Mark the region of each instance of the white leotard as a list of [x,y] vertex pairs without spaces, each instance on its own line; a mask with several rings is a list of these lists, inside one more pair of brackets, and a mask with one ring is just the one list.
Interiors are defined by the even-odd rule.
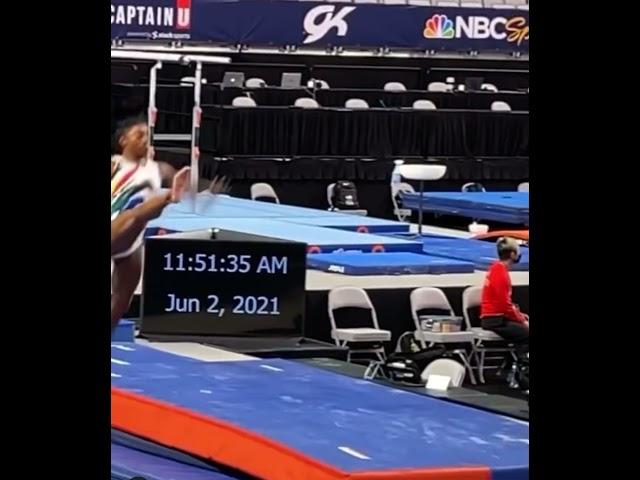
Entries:
[[[158,164],[151,160],[138,163],[130,161],[121,156],[114,156],[111,161],[115,163],[115,171],[112,175],[111,184],[111,218],[112,222],[121,212],[135,207],[159,191],[161,187],[161,176]],[[126,251],[112,255],[113,259],[128,257],[143,244],[143,233],[141,233]]]

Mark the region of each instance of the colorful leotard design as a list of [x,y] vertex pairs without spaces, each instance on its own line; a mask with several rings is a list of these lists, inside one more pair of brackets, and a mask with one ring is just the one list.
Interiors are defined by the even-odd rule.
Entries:
[[[114,164],[111,177],[111,217],[112,221],[123,211],[133,208],[143,202],[160,189],[161,185],[160,171],[157,162],[149,160],[143,163],[130,162],[119,155],[111,159]],[[141,246],[143,239],[142,233],[126,251],[113,255],[113,258],[122,258],[130,255]]]

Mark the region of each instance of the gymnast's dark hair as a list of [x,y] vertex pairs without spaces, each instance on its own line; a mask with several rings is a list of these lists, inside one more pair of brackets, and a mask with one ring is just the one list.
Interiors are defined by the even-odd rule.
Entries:
[[132,128],[138,125],[145,124],[147,123],[146,117],[142,115],[135,116],[129,117],[121,121],[117,124],[115,132],[112,139],[112,150],[114,154],[122,154],[122,148],[120,144],[120,139]]

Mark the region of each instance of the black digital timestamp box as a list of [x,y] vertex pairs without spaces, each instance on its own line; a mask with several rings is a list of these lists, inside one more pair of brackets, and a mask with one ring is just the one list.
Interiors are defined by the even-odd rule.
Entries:
[[145,243],[141,317],[143,335],[170,336],[265,336],[297,335],[302,333],[304,312],[306,259],[307,244],[225,230],[212,229],[147,238]]

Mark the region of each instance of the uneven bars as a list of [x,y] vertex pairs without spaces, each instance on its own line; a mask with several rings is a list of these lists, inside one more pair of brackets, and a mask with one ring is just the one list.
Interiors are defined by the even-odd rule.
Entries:
[[225,57],[201,55],[187,55],[168,53],[149,52],[111,49],[111,59],[136,60],[142,60],[168,62],[172,62],[186,64],[197,62],[215,64],[226,64],[231,62],[230,57]]

